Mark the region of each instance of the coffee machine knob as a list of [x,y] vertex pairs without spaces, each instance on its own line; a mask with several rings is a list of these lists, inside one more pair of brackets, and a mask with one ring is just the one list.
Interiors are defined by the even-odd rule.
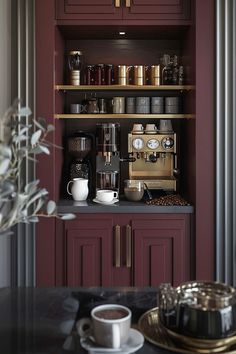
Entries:
[[153,163],[157,162],[157,156],[154,154],[150,154],[149,157],[149,161],[151,161]]

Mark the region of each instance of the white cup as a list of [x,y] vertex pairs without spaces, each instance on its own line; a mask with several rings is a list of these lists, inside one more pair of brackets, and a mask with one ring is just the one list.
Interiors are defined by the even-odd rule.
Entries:
[[138,132],[143,132],[144,128],[142,124],[135,123],[134,125],[133,123],[133,131]]
[[127,340],[129,336],[130,332],[131,320],[131,313],[130,309],[126,307],[121,305],[111,304],[106,304],[95,307],[91,312],[91,318],[83,318],[79,320],[76,324],[77,331],[81,338],[86,338],[92,336],[97,344],[109,348],[117,349],[121,347]]
[[146,124],[145,131],[147,132],[151,131],[149,132],[157,131],[157,128],[155,124]]
[[99,201],[109,203],[107,202],[112,202],[114,198],[118,198],[118,192],[111,190],[98,190],[97,193],[96,197]]

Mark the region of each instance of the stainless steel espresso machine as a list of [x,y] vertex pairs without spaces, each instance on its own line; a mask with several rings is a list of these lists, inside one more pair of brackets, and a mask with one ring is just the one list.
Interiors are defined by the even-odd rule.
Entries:
[[117,191],[119,194],[119,184],[120,162],[120,127],[119,123],[102,123],[96,125],[96,190],[103,189],[111,189]]
[[129,179],[135,179],[144,181],[150,189],[177,190],[177,184],[176,173],[178,172],[177,165],[177,157],[176,153],[177,147],[176,135],[173,131],[169,133],[143,134],[128,134],[128,149],[129,155],[136,157],[136,162],[129,163]]

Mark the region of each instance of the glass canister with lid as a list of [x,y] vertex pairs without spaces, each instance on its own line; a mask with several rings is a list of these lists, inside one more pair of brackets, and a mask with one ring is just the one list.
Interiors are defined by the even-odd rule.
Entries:
[[81,84],[81,80],[82,62],[82,52],[78,50],[73,50],[69,52],[68,56],[67,61],[69,76],[69,84],[74,85],[79,85]]

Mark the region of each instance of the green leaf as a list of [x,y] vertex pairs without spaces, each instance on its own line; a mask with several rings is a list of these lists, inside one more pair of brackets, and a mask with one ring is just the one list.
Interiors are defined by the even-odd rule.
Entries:
[[52,200],[50,200],[47,204],[47,214],[51,215],[52,214],[55,212],[56,208],[56,203]]
[[26,184],[24,189],[25,193],[29,194],[30,193],[35,192],[37,189],[38,183],[39,185],[39,180],[36,180],[31,182],[27,184]]
[[32,111],[27,107],[22,107],[19,112],[19,116],[27,116],[32,114]]
[[38,131],[34,132],[31,138],[31,145],[33,146],[37,143],[38,143],[39,140],[41,136],[42,132],[41,130],[36,130]]
[[50,132],[50,131],[54,131],[55,129],[54,125],[50,124],[47,126],[47,131]]
[[35,120],[33,120],[36,126],[43,131],[46,131],[45,124],[46,126],[45,120],[43,124],[42,121],[40,122],[34,119]]
[[40,145],[39,146],[39,147],[43,153],[48,154],[46,155],[50,155],[50,151],[46,146]]
[[2,159],[4,160],[0,161],[0,175],[4,175],[7,171],[10,163],[10,159]]
[[76,215],[71,213],[69,213],[67,214],[62,215],[61,214],[60,219],[65,220],[72,220],[76,218]]

